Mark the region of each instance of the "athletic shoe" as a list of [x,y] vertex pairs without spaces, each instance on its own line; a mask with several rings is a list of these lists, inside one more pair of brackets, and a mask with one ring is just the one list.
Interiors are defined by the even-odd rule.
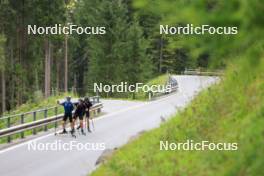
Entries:
[[59,133],[62,134],[67,134],[67,132],[64,128],[63,131]]
[[72,134],[76,133],[75,132],[75,130],[73,129],[69,132]]
[[81,129],[81,131],[82,135],[86,135],[83,129]]

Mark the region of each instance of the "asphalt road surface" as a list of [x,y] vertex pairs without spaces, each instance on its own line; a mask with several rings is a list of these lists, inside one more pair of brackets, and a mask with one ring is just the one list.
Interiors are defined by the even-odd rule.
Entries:
[[[161,118],[168,118],[177,111],[177,109],[183,107],[196,95],[198,91],[217,81],[217,78],[213,77],[197,76],[175,76],[179,84],[179,91],[168,96],[163,97],[154,101],[145,102],[133,101],[111,100],[103,100],[104,106],[103,115],[94,121],[95,131],[84,136],[77,134],[76,140],[69,135],[59,136],[55,136],[52,133],[0,151],[0,176],[18,176],[22,175],[29,176],[53,176],[57,175],[66,176],[82,176],[86,175],[96,168],[95,163],[102,153],[104,148],[111,149],[123,145],[133,136],[144,130],[148,130],[159,126],[161,122]],[[81,147],[84,146],[92,150],[83,150],[79,151],[77,147],[73,147],[73,150],[67,151],[65,149],[57,150],[48,146],[46,152],[43,148],[44,145],[58,143],[62,145],[65,144],[69,144],[73,142]],[[38,150],[33,150],[32,145],[36,143],[39,147]]]

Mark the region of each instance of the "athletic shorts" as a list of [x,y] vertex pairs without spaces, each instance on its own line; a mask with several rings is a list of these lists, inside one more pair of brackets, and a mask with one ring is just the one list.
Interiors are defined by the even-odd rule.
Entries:
[[78,116],[79,120],[83,120],[83,116],[85,115],[81,114],[77,113],[78,114],[74,114],[74,119],[76,120]]
[[72,122],[72,113],[65,113],[63,119],[63,121],[67,121],[68,117],[69,119],[69,121]]
[[86,117],[87,118],[91,117],[90,116],[90,112],[89,111],[85,111]]

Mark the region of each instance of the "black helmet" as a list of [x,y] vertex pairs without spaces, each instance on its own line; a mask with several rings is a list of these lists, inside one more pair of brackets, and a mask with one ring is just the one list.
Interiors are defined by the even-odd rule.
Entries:
[[84,100],[85,101],[89,101],[89,97],[85,97]]

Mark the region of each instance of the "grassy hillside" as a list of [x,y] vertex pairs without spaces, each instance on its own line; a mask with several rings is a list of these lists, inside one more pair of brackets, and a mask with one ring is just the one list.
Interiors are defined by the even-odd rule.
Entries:
[[[236,59],[236,63],[230,64],[228,69],[221,83],[210,88],[202,92],[187,108],[165,123],[159,128],[151,131],[144,134],[138,139],[129,143],[117,151],[108,162],[97,169],[92,175],[97,176],[105,175],[110,176],[121,176],[125,175],[130,176],[145,175],[158,176],[162,175],[185,176],[233,176],[237,175],[244,176],[257,176],[264,175],[264,171],[262,168],[264,164],[264,72],[264,56],[254,53],[249,53],[248,57]],[[195,142],[200,142],[206,140],[212,142],[238,142],[238,151],[211,151],[207,150],[203,151],[159,151],[159,140],[173,142],[184,142],[189,139]]]

